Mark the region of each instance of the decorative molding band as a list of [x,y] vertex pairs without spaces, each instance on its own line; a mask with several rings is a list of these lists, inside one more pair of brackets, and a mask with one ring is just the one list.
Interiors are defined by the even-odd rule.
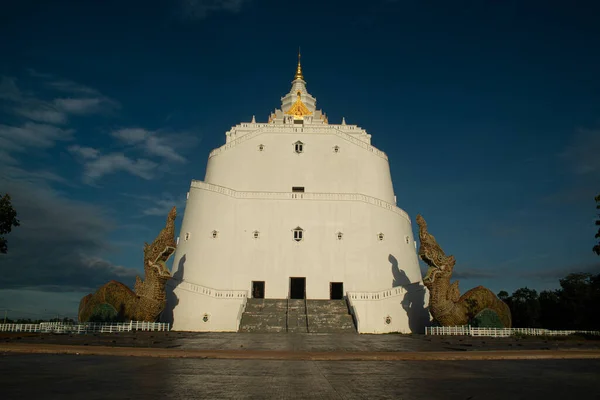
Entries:
[[218,193],[231,197],[241,199],[258,199],[281,200],[307,200],[330,201],[359,201],[377,206],[393,212],[403,217],[410,223],[412,223],[407,213],[400,208],[392,204],[376,198],[362,194],[342,193],[328,193],[268,192],[236,191],[232,189],[196,180],[193,180],[190,187]]
[[195,284],[187,281],[179,281],[175,279],[172,279],[167,282],[167,284],[174,289],[182,289],[187,291],[204,295],[212,297],[219,299],[243,299],[248,297],[248,291],[244,290],[221,290],[210,288],[200,285]]
[[374,292],[348,292],[347,297],[352,301],[357,301],[382,300],[386,298],[400,296],[406,294],[407,290],[402,287],[395,287],[395,288]]
[[299,127],[275,125],[271,125],[267,126],[264,126],[243,135],[210,152],[209,158],[216,156],[227,150],[264,133],[272,133],[293,134],[297,133],[312,134],[333,134],[376,155],[381,158],[388,160],[387,155],[382,151],[335,126],[317,127]]
[[[398,286],[393,288],[380,291],[372,292],[347,292],[347,297],[352,301],[363,301],[382,300],[387,298],[400,296],[409,292],[405,287]],[[417,288],[410,291],[425,291],[425,287],[419,284]]]

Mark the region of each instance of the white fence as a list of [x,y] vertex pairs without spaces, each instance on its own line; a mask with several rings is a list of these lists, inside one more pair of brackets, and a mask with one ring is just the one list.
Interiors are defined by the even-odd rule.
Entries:
[[0,324],[0,332],[23,332],[46,333],[108,333],[119,332],[142,331],[170,331],[170,323],[158,323],[138,321],[131,321],[126,323],[96,323],[74,324],[67,324],[60,322],[48,322],[36,324]]
[[600,331],[563,330],[553,330],[533,328],[483,328],[467,326],[454,326],[450,327],[426,327],[425,334],[428,335],[459,335],[479,337],[479,336],[492,337],[509,337],[516,334],[535,336],[564,336],[576,334],[600,335]]

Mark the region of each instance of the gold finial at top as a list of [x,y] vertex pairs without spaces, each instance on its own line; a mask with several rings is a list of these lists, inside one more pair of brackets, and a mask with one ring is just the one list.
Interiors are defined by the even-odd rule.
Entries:
[[304,80],[303,73],[302,75],[301,60],[301,56],[300,49],[299,47],[298,57],[298,61],[297,70],[295,76],[295,80],[299,79]]

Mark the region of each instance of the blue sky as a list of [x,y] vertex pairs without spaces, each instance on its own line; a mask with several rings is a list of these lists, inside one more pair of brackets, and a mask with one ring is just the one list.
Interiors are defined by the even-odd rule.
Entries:
[[8,307],[10,316],[75,315],[80,297],[112,278],[130,284],[141,270],[143,242],[153,240],[173,203],[183,209],[190,179],[203,179],[208,152],[224,143],[226,130],[239,122],[264,121],[289,89],[295,71],[297,47],[302,46],[304,72],[308,87],[333,124],[344,118],[373,134],[373,144],[388,154],[398,203],[413,219],[420,212],[445,250],[458,258],[455,270],[463,291],[478,284],[510,292],[525,285],[539,290],[557,287],[559,278],[572,271],[600,272],[600,257],[593,255],[595,205],[592,197],[600,192],[600,67],[598,7],[594,2],[515,1],[493,2],[456,1],[286,2],[264,0],[58,1],[4,1],[0,22],[0,192],[10,192],[23,225],[9,234],[9,255],[0,256],[0,309]]

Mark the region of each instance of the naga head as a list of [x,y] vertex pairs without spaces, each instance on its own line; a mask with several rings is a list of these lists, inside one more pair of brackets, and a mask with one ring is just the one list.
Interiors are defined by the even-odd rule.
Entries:
[[419,235],[420,239],[419,256],[429,267],[425,277],[423,278],[423,282],[426,287],[431,288],[437,280],[450,280],[456,260],[453,255],[447,256],[437,242],[434,236],[427,232],[427,225],[425,220],[421,215],[417,215],[416,220],[419,226]]
[[160,260],[154,263],[149,261],[148,264],[147,269],[154,275],[157,280],[165,282],[172,277],[170,272],[166,266],[165,261]]
[[144,248],[144,266],[147,274],[151,274],[160,279],[169,279],[171,275],[166,265],[167,260],[174,254],[177,245],[174,237],[175,233],[174,223],[176,216],[176,209],[174,206],[167,216],[166,225],[160,232],[156,238],[151,244],[145,243]]

